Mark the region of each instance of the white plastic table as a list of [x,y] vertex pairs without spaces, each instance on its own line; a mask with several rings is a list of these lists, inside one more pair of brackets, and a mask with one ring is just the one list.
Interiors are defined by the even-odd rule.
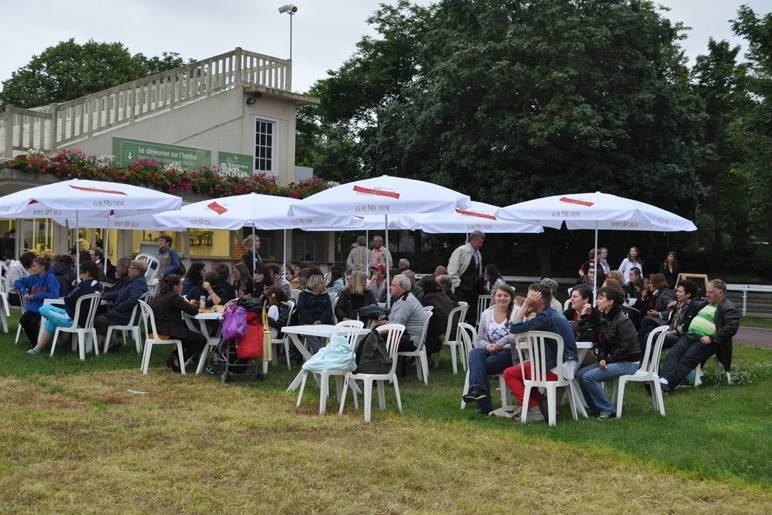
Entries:
[[[196,371],[196,375],[200,375],[202,373],[208,354],[209,349],[218,345],[220,341],[220,334],[210,335],[206,322],[211,320],[220,321],[224,318],[222,312],[213,311],[211,312],[207,312],[199,313],[194,316],[183,312],[183,316],[190,321],[194,320],[198,321],[199,327],[198,331],[205,337],[207,342],[200,356]],[[192,326],[191,329],[195,330]]]
[[[282,332],[288,335],[290,339],[306,361],[313,355],[304,347],[302,338],[306,336],[315,336],[323,338],[327,340],[336,334],[336,326],[324,324],[309,325],[287,326],[282,328]],[[358,335],[360,338],[369,334],[370,330],[366,328],[358,329]]]

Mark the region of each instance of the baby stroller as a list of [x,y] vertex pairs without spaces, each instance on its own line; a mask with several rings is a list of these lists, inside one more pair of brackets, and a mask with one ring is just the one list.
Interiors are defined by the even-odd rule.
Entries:
[[212,357],[208,371],[212,375],[219,375],[221,383],[225,384],[230,380],[232,375],[248,376],[250,365],[254,366],[253,378],[260,381],[264,378],[261,365],[257,362],[263,358],[264,346],[264,328],[262,322],[263,304],[253,299],[240,299],[223,312],[223,322],[222,339],[212,353]]

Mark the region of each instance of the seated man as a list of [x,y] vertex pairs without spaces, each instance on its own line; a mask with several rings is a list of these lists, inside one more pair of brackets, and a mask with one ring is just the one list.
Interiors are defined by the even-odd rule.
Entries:
[[[546,331],[558,334],[563,337],[564,345],[563,353],[564,369],[570,368],[569,376],[573,376],[578,356],[574,333],[567,319],[560,313],[550,307],[551,299],[551,292],[549,287],[540,283],[534,283],[529,286],[529,291],[523,304],[515,315],[515,322],[509,326],[511,334],[517,334],[529,331]],[[505,382],[522,406],[525,389],[523,378],[531,379],[530,361],[525,361],[505,370],[503,374]],[[547,398],[532,388],[528,406],[523,406],[523,409],[529,409],[528,418],[534,421],[542,421],[547,419]],[[549,340],[545,348],[545,357],[548,380],[556,380],[557,354],[557,343],[553,340]],[[526,321],[523,319],[532,314],[536,316]]]
[[[405,269],[407,270],[402,271],[402,275],[404,275],[410,279],[412,286],[411,292],[421,301],[424,294],[423,287],[417,283],[415,272],[409,269]],[[432,275],[432,279],[434,279]]]
[[694,368],[714,354],[724,366],[725,370],[729,371],[731,365],[732,345],[732,338],[739,329],[741,314],[734,304],[726,298],[726,283],[719,279],[714,279],[708,283],[706,295],[709,302],[696,305],[698,312],[689,325],[687,333],[679,339],[669,352],[660,370],[660,380],[665,390],[673,391]]
[[106,314],[95,317],[94,325],[101,341],[106,336],[107,330],[110,325],[125,325],[129,323],[132,312],[142,294],[146,293],[148,290],[145,274],[146,270],[146,264],[142,261],[134,260],[130,262],[128,270],[128,280],[121,290],[107,292],[103,295],[103,299],[114,302],[113,306]]
[[388,323],[404,324],[405,328],[399,347],[399,352],[407,352],[416,350],[419,345],[424,323],[428,314],[415,296],[410,292],[411,284],[408,278],[401,274],[392,278],[390,292],[393,304],[388,319]]
[[642,320],[638,334],[639,342],[642,352],[645,352],[646,341],[650,332],[661,325],[663,320],[670,328],[664,340],[663,349],[669,349],[685,334],[691,321],[698,312],[694,307],[698,305],[692,300],[697,291],[697,285],[689,279],[680,282],[675,293],[676,299],[668,304],[667,310],[661,312],[655,317],[647,317]]

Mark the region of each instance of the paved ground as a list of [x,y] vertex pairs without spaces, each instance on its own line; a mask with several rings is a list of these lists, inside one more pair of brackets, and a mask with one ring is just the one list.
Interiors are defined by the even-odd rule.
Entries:
[[745,328],[741,327],[733,340],[737,343],[747,344],[759,347],[772,348],[772,329],[754,328]]

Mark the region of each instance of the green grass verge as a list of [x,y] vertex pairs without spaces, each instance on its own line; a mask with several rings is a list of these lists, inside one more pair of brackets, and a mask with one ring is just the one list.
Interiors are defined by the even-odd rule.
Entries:
[[772,318],[767,318],[746,316],[742,318],[741,327],[746,327],[763,328],[772,329]]
[[[377,448],[367,450],[386,460],[397,478],[401,463],[407,470],[426,465],[421,485],[432,481],[431,473],[444,477],[443,467],[467,467],[453,457],[469,459],[470,471],[504,487],[511,482],[473,459],[474,451],[505,466],[534,470],[517,460],[532,460],[531,467],[541,459],[529,445],[555,455],[545,467],[584,467],[587,475],[642,474],[637,480],[656,482],[657,470],[689,482],[707,481],[762,493],[767,505],[772,481],[770,446],[772,439],[772,355],[770,350],[736,345],[733,386],[716,380],[709,365],[705,387],[680,390],[665,398],[667,417],[656,415],[641,386],[629,385],[625,397],[624,417],[614,421],[572,420],[566,406],[557,427],[550,428],[543,424],[523,425],[476,414],[471,406],[461,412],[459,405],[463,375],[452,375],[446,354],[439,370],[431,368],[429,387],[417,382],[412,367],[400,381],[405,417],[396,415],[391,390],[387,388],[387,413],[375,409],[373,425],[364,426],[348,400],[347,417],[317,417],[318,390],[310,385],[299,414],[293,411],[294,396],[284,391],[296,372],[272,367],[265,381],[237,381],[225,386],[208,377],[180,377],[162,370],[167,350],[160,350],[153,356],[151,377],[142,377],[137,370],[139,360],[131,343],[116,354],[89,356],[83,363],[63,345],[54,357],[25,355],[26,339],[14,346],[12,335],[0,335],[0,379],[12,385],[7,401],[0,400],[0,412],[11,414],[0,427],[0,471],[20,480],[50,460],[63,472],[80,460],[95,466],[89,452],[101,457],[99,436],[117,441],[106,445],[130,449],[148,447],[165,458],[153,466],[152,474],[180,475],[183,492],[198,485],[184,470],[194,455],[211,467],[221,470],[219,463],[239,462],[228,455],[241,452],[239,439],[246,438],[254,446],[254,434],[287,460],[284,475],[307,474],[322,487],[330,472],[321,465],[340,453],[339,444],[362,450],[363,441]],[[192,448],[177,456],[149,440],[169,441],[190,434]],[[332,478],[359,483],[357,467],[346,467]],[[404,447],[385,449],[380,445],[403,445],[385,437],[383,432],[392,429],[404,439]],[[34,445],[23,438],[37,422],[49,428],[33,438]],[[312,505],[320,511],[335,511],[333,501],[314,499]],[[289,498],[278,496],[285,512],[297,507]],[[354,491],[341,494],[355,506],[362,507]],[[391,509],[384,504],[383,512],[412,506],[403,498]],[[416,504],[412,509],[432,511],[441,504]],[[150,459],[146,456],[127,456],[116,452],[115,460]],[[172,508],[190,512],[190,504],[172,504]],[[16,506],[23,506],[25,498],[45,495],[29,491]],[[169,398],[153,394],[163,384]],[[131,390],[148,391],[149,396],[126,394]],[[302,499],[305,494],[291,486],[284,486]],[[337,404],[330,399],[327,412],[335,413]],[[57,446],[45,444],[53,431]],[[218,503],[209,498],[202,506],[216,507]],[[93,431],[97,437],[94,444],[85,445]],[[724,508],[706,503],[701,510]],[[132,411],[137,402],[147,411]],[[301,460],[318,459],[317,467]],[[451,499],[465,492],[446,492]],[[210,454],[197,447],[214,446]],[[475,496],[488,491],[476,486]],[[20,389],[14,405],[13,388]],[[148,439],[138,440],[137,431]],[[270,459],[278,467],[282,460]],[[645,495],[645,487],[634,495]],[[73,505],[74,512],[85,506]],[[260,410],[270,408],[271,416]]]

